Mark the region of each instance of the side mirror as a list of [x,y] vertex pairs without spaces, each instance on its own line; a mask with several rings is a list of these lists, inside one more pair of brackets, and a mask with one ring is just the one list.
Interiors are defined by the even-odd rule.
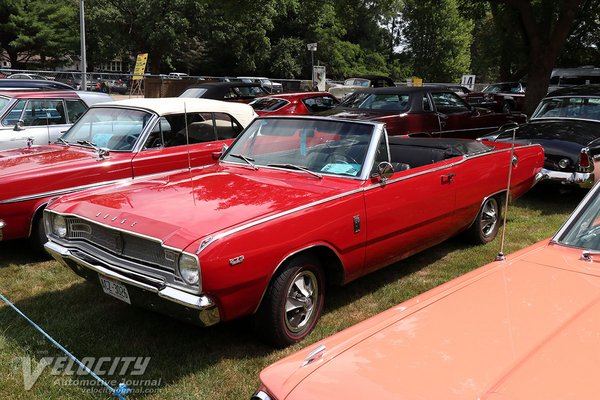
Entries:
[[24,121],[21,119],[19,119],[15,125],[13,129],[15,131],[20,131],[24,129]]
[[394,172],[394,168],[393,168],[392,164],[386,161],[385,161],[378,163],[377,169],[377,173],[379,178],[381,182],[384,182],[392,176]]

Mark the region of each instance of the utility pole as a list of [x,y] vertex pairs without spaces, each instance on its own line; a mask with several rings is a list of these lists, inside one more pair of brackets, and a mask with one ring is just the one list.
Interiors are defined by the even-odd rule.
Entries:
[[84,4],[84,0],[80,0],[80,24],[81,50],[80,48],[81,57],[80,55],[81,61],[80,69],[81,71],[81,85],[80,90],[86,91],[87,87],[87,82],[86,69],[87,65],[86,58],[85,35],[85,19]]
[[311,79],[312,85],[311,90],[314,90],[315,86],[314,73],[314,53],[317,49],[317,43],[309,43],[308,45],[307,43],[307,48],[311,53]]

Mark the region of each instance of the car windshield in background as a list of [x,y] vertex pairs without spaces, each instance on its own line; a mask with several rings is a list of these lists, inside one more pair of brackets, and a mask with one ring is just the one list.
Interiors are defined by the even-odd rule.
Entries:
[[92,108],[80,118],[75,125],[62,136],[61,140],[73,145],[80,145],[92,147],[106,148],[113,151],[131,151],[146,126],[152,118],[152,113],[137,110],[113,108]]
[[409,94],[386,94],[364,93],[355,93],[343,101],[340,105],[341,107],[365,109],[380,110],[388,110],[401,112],[405,112],[409,110]]
[[345,86],[354,86],[369,87],[370,85],[370,81],[366,79],[354,78],[350,79],[347,79],[344,83]]
[[559,118],[578,119],[593,120],[600,121],[600,97],[559,97],[544,99],[532,116],[532,119]]
[[557,242],[564,245],[591,250],[600,250],[600,196],[594,196],[593,198],[569,224],[564,232],[557,238]]
[[250,104],[255,110],[264,111],[276,111],[284,106],[289,103],[286,99],[272,98],[260,98],[251,102]]
[[190,88],[186,90],[178,97],[191,98],[200,98],[207,92],[207,88]]
[[221,161],[247,165],[253,168],[262,167],[282,168],[301,172],[306,172],[319,177],[323,175],[333,175],[351,177],[360,177],[365,167],[365,161],[370,143],[375,131],[375,126],[370,124],[336,121],[301,119],[289,119],[270,118],[255,120],[229,149]]

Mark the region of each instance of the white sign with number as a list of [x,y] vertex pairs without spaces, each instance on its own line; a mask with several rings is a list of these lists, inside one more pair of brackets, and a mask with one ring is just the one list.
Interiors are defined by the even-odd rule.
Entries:
[[474,90],[474,87],[476,75],[463,75],[461,81],[461,85],[466,87],[471,90]]

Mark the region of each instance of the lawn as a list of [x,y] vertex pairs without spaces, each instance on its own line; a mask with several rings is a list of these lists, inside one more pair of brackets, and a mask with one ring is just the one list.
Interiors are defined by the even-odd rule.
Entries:
[[[275,350],[261,343],[251,331],[247,319],[203,329],[188,325],[158,314],[129,306],[103,294],[98,287],[86,282],[54,261],[41,259],[30,253],[26,242],[0,242],[0,292],[77,357],[151,357],[143,376],[112,374],[103,378],[118,382],[126,380],[146,380],[146,385],[133,385],[138,391],[128,397],[140,399],[248,399],[258,384],[258,373],[262,368],[292,352],[352,325],[444,282],[494,260],[500,245],[500,235],[494,242],[484,246],[468,246],[456,238],[340,288],[333,288],[327,293],[325,311],[315,330],[304,342],[282,350]],[[63,356],[47,340],[4,303],[0,304],[0,399],[101,399],[109,397],[105,392],[90,391],[91,377],[54,375],[50,367],[44,369],[29,391],[24,389],[24,361],[30,360],[32,370],[46,357]],[[560,193],[557,188],[539,186],[509,207],[505,250],[507,254],[552,235],[582,198],[585,192],[576,190]],[[145,387],[149,393],[140,392]]]

